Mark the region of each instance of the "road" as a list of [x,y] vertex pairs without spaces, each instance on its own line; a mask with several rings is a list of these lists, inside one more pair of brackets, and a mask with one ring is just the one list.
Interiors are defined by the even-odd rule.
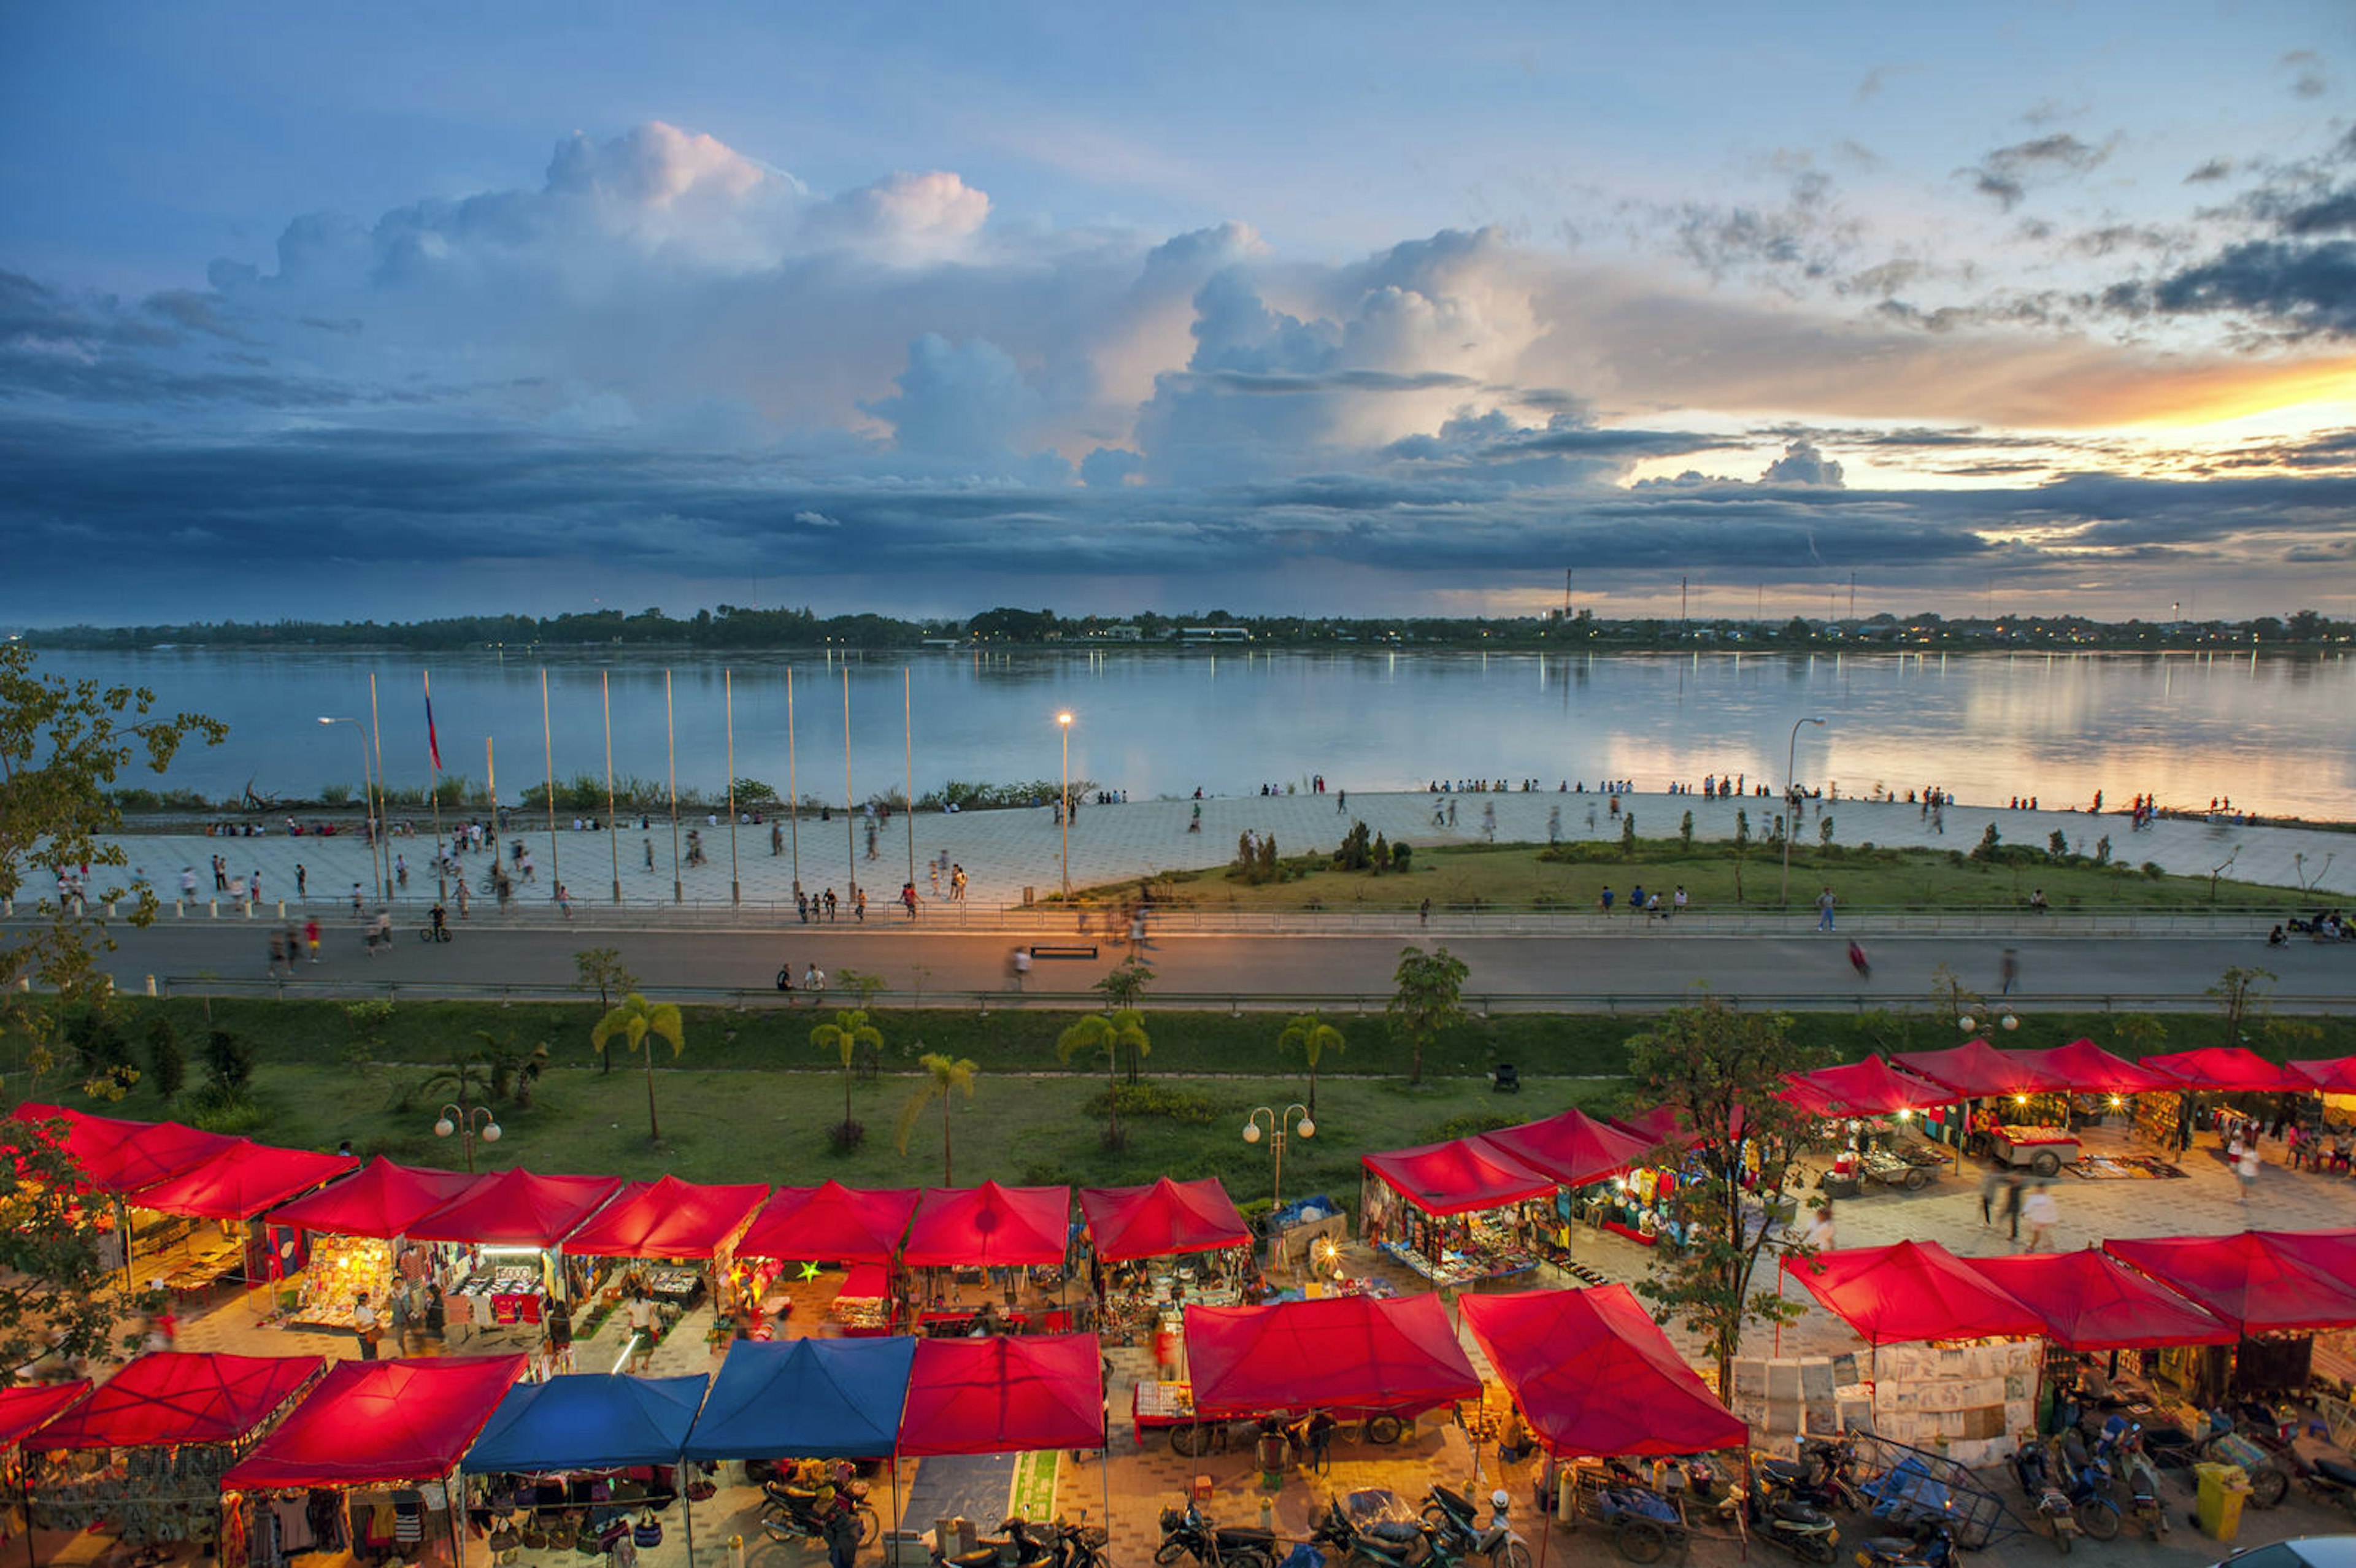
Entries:
[[[1468,964],[1467,997],[1530,1005],[1541,998],[1585,998],[1584,1006],[1638,1005],[1687,991],[1697,982],[1740,1001],[1806,1008],[1918,1004],[1931,994],[1944,965],[1968,987],[1995,995],[2007,946],[2018,952],[2020,1008],[2092,1005],[2211,1007],[2204,992],[2229,965],[2260,965],[2278,976],[2266,991],[2282,1001],[2356,997],[2356,949],[2297,944],[2275,951],[2244,937],[2120,937],[1884,936],[1872,939],[1870,980],[1857,977],[1838,935],[1598,936],[1501,933],[1451,935],[1446,944]],[[301,982],[340,987],[565,986],[575,980],[574,952],[589,945],[616,945],[634,973],[669,989],[768,988],[780,964],[878,974],[900,1002],[912,991],[946,1004],[970,1005],[975,993],[1006,991],[1011,939],[1001,935],[935,934],[889,926],[631,931],[463,927],[450,944],[428,945],[402,925],[389,954],[367,955],[356,927],[346,918],[326,927],[321,964],[297,966]],[[1209,1000],[1384,997],[1411,927],[1398,934],[1169,934],[1155,938],[1143,955],[1157,973],[1152,993],[1167,1006],[1190,996]],[[125,929],[107,965],[123,990],[141,991],[147,979],[261,981],[267,966],[267,925],[236,921]],[[1026,986],[1031,994],[1085,993],[1126,951],[1104,944],[1096,958],[1039,958]]]

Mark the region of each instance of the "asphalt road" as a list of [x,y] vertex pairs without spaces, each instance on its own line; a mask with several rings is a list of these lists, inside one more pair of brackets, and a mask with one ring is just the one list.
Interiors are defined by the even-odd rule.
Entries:
[[[1944,964],[1970,987],[1995,995],[2007,946],[2019,954],[2018,1005],[2029,1008],[2114,996],[2126,1005],[2212,1006],[2203,993],[2229,965],[2260,965],[2278,977],[2266,990],[2280,1000],[2356,997],[2356,945],[2270,949],[2250,939],[2209,937],[1878,937],[1871,943],[1869,981],[1852,973],[1842,935],[1815,934],[1644,937],[1507,934],[1451,936],[1447,945],[1469,965],[1468,997],[1660,997],[1703,983],[1729,997],[1807,1008],[1919,1002],[1932,992]],[[370,957],[349,918],[325,924],[321,963],[297,966],[301,981],[336,985],[570,985],[575,977],[574,952],[592,945],[617,945],[630,969],[659,987],[769,989],[780,964],[879,974],[895,994],[916,990],[965,1006],[976,992],[1008,988],[1009,937],[931,933],[892,927],[625,932],[460,927],[453,943],[430,946],[404,923],[389,952]],[[1183,997],[1387,997],[1401,947],[1408,935],[1171,935],[1155,938],[1143,955],[1157,972],[1152,992],[1166,1003]],[[267,968],[268,925],[238,922],[124,930],[107,966],[123,990],[140,991],[147,976],[259,981]],[[1031,993],[1085,992],[1126,950],[1107,944],[1095,959],[1038,959],[1026,987]]]

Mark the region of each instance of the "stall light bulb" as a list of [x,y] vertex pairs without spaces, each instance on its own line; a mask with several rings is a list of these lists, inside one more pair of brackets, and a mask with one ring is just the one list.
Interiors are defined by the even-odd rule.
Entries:
[[2121,1096],[2115,1094],[2110,1096],[2109,1103],[2113,1108],[2118,1108],[2124,1104]]
[[433,1128],[435,1135],[441,1137],[448,1137],[455,1132],[455,1123],[445,1117],[436,1121]]
[[2019,1024],[2019,1019],[2015,1016],[2008,1014],[2000,1018],[1999,1022],[2001,1028],[2008,1031],[2017,1030]]
[[1901,1121],[1911,1120],[1913,1112],[1908,1108],[1901,1108],[1897,1113],[1898,1119]]
[[486,1124],[480,1136],[487,1143],[495,1143],[502,1136],[502,1130],[496,1123]]
[[2014,1098],[2014,1103],[2018,1105],[2025,1105],[2028,1098],[2025,1094],[2017,1094]]
[[1976,1027],[1976,1020],[1969,1016],[1958,1017],[1957,1026],[1961,1031],[1969,1032]]
[[1313,1137],[1316,1128],[1312,1120],[1303,1117],[1298,1124],[1298,1136],[1303,1138]]
[[1256,1144],[1260,1140],[1261,1129],[1257,1122],[1249,1122],[1242,1131],[1243,1140],[1248,1144]]

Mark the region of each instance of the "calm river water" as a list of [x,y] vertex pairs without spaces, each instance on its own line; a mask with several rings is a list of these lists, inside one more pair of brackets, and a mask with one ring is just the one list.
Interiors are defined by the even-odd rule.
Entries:
[[[844,799],[845,671],[848,675],[852,798],[899,787],[904,780],[903,670],[919,795],[946,782],[1055,779],[1061,764],[1055,713],[1072,711],[1070,773],[1133,795],[1245,793],[1323,773],[1333,785],[1368,790],[1419,788],[1433,779],[1629,780],[1647,793],[1717,773],[1779,783],[1795,720],[1826,719],[1799,735],[1799,776],[1849,795],[1939,784],[1975,803],[2035,795],[2049,807],[2154,792],[2168,805],[2204,805],[2214,795],[2265,814],[2356,817],[2356,660],[2345,656],[1898,655],[1499,656],[1429,652],[1318,654],[1190,651],[980,654],[966,651],[830,661],[822,654],[548,658],[545,666],[556,774],[604,773],[601,674],[610,676],[614,770],[659,782],[666,776],[665,668],[669,667],[680,785],[718,789],[726,778],[725,679],[733,674],[736,774],[787,787],[787,668],[793,669],[795,769],[805,795]],[[230,724],[227,745],[186,753],[167,782],[214,795],[313,795],[327,783],[359,783],[359,741],[349,726],[321,727],[318,715],[368,717],[374,672],[387,777],[395,785],[424,784],[428,767],[421,672],[429,667],[444,770],[481,783],[490,739],[505,800],[543,777],[541,661],[487,654],[409,656],[163,650],[134,654],[49,652],[44,670],[152,685],[166,708],[203,710]]]

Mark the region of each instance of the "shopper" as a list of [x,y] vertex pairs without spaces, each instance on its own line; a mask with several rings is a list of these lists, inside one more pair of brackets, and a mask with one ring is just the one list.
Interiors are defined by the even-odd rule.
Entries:
[[2253,1136],[2243,1145],[2234,1165],[2242,1201],[2245,1206],[2249,1200],[2251,1189],[2258,1178],[2261,1161],[2255,1140]]
[[352,1321],[359,1344],[359,1356],[362,1360],[372,1361],[378,1359],[378,1347],[384,1334],[381,1323],[366,1293],[356,1296]]
[[2028,1195],[2022,1211],[2030,1227],[2030,1233],[2026,1251],[2031,1253],[2053,1250],[2051,1238],[2052,1229],[2058,1219],[2058,1206],[2049,1186],[2040,1181]]

